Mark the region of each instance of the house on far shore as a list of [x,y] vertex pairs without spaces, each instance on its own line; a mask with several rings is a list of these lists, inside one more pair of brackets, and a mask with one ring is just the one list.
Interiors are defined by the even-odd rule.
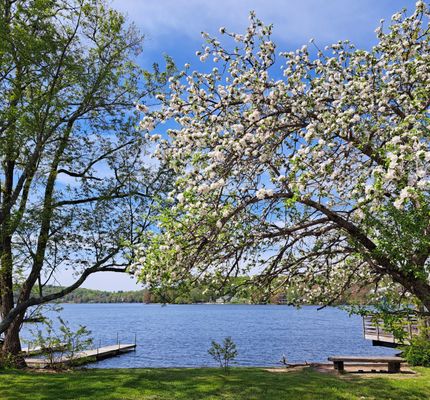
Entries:
[[224,295],[226,296],[222,296],[216,299],[215,302],[217,304],[223,304],[232,302],[233,296],[229,295]]

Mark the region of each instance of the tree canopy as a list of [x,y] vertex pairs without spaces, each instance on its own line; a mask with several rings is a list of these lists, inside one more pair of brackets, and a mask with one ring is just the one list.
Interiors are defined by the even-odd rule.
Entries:
[[[84,0],[56,1],[1,0],[0,5],[0,253],[1,333],[6,334],[2,351],[16,353],[20,348],[18,333],[28,308],[63,296],[81,285],[89,275],[106,271],[125,272],[133,254],[126,245],[136,243],[138,232],[147,229],[154,195],[159,194],[164,182],[159,173],[147,164],[147,141],[137,129],[138,115],[135,106],[151,90],[156,90],[166,76],[160,73],[154,78],[137,66],[135,59],[141,50],[142,37],[125,18],[102,1]],[[75,277],[74,283],[57,291],[45,293],[44,286],[57,282],[66,269]],[[14,291],[20,294],[14,299]]]
[[295,51],[278,51],[271,37],[273,26],[266,26],[251,12],[249,26],[244,34],[229,33],[224,27],[219,30],[227,38],[221,41],[204,33],[205,43],[197,54],[202,62],[212,61],[215,67],[209,72],[190,71],[189,66],[170,81],[170,93],[162,98],[161,110],[148,111],[141,121],[142,130],[152,131],[160,122],[173,121],[174,128],[151,136],[159,143],[157,155],[179,174],[174,191],[170,193],[171,207],[165,209],[159,220],[160,233],[143,236],[134,267],[141,280],[156,286],[178,282],[202,280],[221,284],[229,276],[253,275],[251,283],[261,285],[269,292],[288,284],[298,288],[297,296],[327,303],[337,298],[350,286],[378,285],[416,298],[430,310],[429,259],[430,250],[429,137],[430,73],[429,10],[424,2],[418,1],[414,12],[409,17],[404,10],[393,15],[389,27],[382,21],[376,32],[378,43],[369,50],[358,49],[349,41],[340,41],[321,50],[314,41]]

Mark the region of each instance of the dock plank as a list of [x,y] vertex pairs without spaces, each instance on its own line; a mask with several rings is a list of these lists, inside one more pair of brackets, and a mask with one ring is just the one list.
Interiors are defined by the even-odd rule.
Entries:
[[[72,358],[66,356],[55,360],[53,364],[57,365],[62,364],[66,365],[76,361],[85,362],[86,358],[88,362],[95,361],[119,355],[123,353],[135,350],[137,344],[117,344],[115,345],[105,346],[100,348],[92,349],[87,350],[76,353]],[[25,358],[25,361],[28,367],[43,368],[49,365],[49,363],[46,359],[40,358],[35,358]]]
[[[33,347],[24,347],[21,349],[21,353],[25,353],[25,355],[35,355],[40,354],[47,350],[47,349],[41,346],[35,346]],[[65,347],[65,344],[63,343],[51,349],[54,351],[59,351]]]

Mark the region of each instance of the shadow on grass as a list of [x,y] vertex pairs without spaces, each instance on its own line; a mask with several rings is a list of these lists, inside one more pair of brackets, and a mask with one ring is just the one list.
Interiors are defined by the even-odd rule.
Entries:
[[297,372],[281,373],[272,373],[256,368],[235,368],[228,376],[216,369],[130,369],[90,370],[56,374],[24,372],[15,371],[0,373],[0,400],[14,400],[29,399],[33,400],[104,399],[139,399],[164,400],[179,399],[183,400],[220,399],[234,400],[249,399],[275,400],[286,399],[312,400],[317,399],[329,400],[334,399],[430,399],[430,369],[419,369],[420,374],[412,377],[383,376],[379,377],[360,377],[349,375],[341,377],[306,370]]

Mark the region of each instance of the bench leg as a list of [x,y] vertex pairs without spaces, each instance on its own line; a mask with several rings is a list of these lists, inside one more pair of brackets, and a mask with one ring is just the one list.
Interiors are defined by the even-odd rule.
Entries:
[[344,371],[344,362],[342,361],[335,361],[333,363],[334,365],[334,369],[341,372]]
[[388,372],[391,373],[396,373],[400,372],[400,363],[398,362],[388,362]]

